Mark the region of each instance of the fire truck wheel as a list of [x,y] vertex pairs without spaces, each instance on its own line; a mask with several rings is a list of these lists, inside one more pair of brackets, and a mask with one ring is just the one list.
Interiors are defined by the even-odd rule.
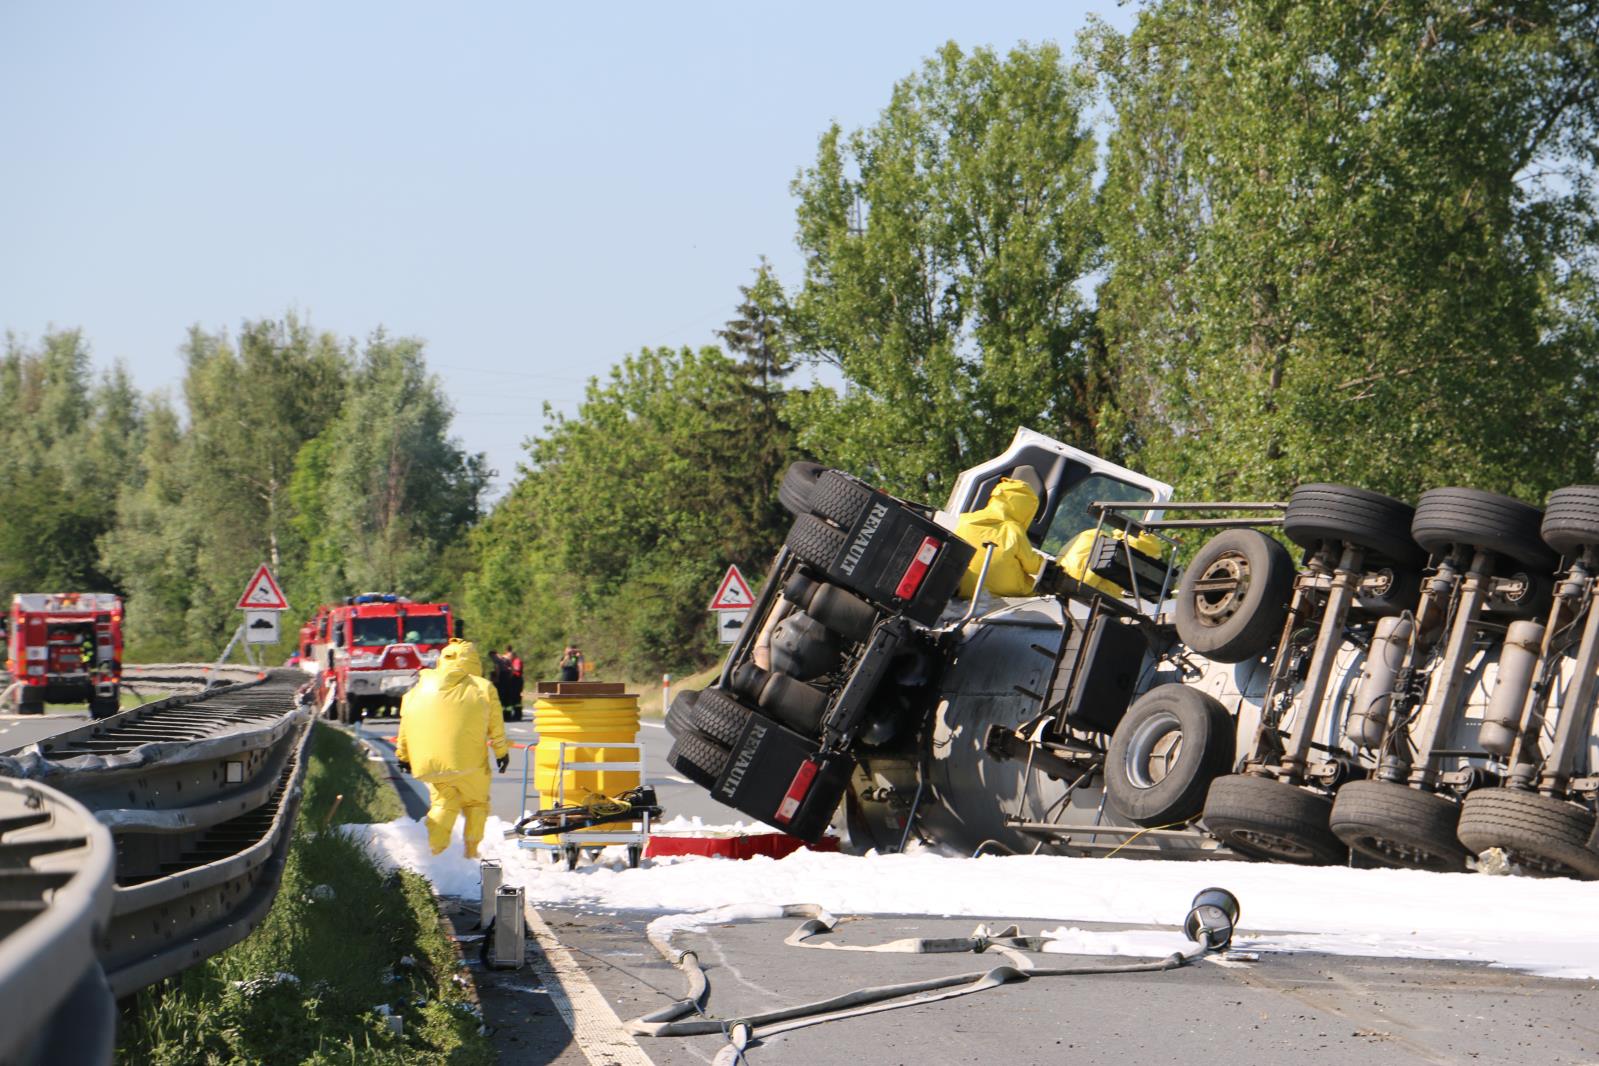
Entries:
[[1535,793],[1499,788],[1483,788],[1467,793],[1458,824],[1458,838],[1475,855],[1493,848],[1502,849],[1512,864],[1537,875],[1599,879],[1599,853],[1590,842],[1590,834],[1595,833],[1595,816],[1591,811],[1570,802]]
[[1533,570],[1552,572],[1558,564],[1557,553],[1544,542],[1541,530],[1544,514],[1540,509],[1508,496],[1467,488],[1440,488],[1424,492],[1417,504],[1412,530],[1415,539],[1427,551],[1438,554],[1457,547],[1490,551]]
[[813,515],[802,515],[795,521],[785,541],[786,545],[799,559],[824,571],[829,569],[833,561],[846,546],[847,534]]
[[1285,620],[1296,574],[1293,559],[1280,543],[1254,529],[1236,529],[1223,532],[1206,543],[1186,570],[1176,600],[1176,627],[1180,638],[1194,651],[1218,662],[1235,663],[1255,658],[1275,646]]
[[709,687],[701,692],[691,711],[691,722],[694,729],[717,742],[720,746],[730,749],[737,743],[749,719],[751,711],[742,705],[728,693]]
[[1116,811],[1138,826],[1157,827],[1186,822],[1201,814],[1211,782],[1231,769],[1235,755],[1235,727],[1223,704],[1207,694],[1177,683],[1158,686],[1139,699],[1116,726],[1105,760],[1105,785],[1107,800]]
[[1367,569],[1375,569],[1380,565],[1396,565],[1402,568],[1419,569],[1425,562],[1425,554],[1412,538],[1412,524],[1416,511],[1403,501],[1348,485],[1311,483],[1295,487],[1284,515],[1284,532],[1295,544],[1312,549],[1327,541],[1343,542],[1365,548]]
[[697,732],[689,732],[678,738],[668,754],[668,762],[688,779],[708,790],[714,789],[717,780],[725,769],[730,755],[729,750]]
[[1210,787],[1203,813],[1203,826],[1214,837],[1244,856],[1303,865],[1340,865],[1347,861],[1347,848],[1329,829],[1331,797],[1269,778],[1236,774],[1217,778]]
[[90,719],[98,720],[109,717],[120,710],[120,701],[115,697],[104,699],[94,699],[89,702]]
[[1386,866],[1446,872],[1464,872],[1468,853],[1456,838],[1456,829],[1460,814],[1459,805],[1442,796],[1392,782],[1373,780],[1354,780],[1343,785],[1336,794],[1330,818],[1330,828],[1349,848]]
[[819,477],[826,468],[816,462],[798,461],[789,466],[779,484],[778,495],[780,504],[791,513],[797,516],[811,513],[811,500]]
[[14,698],[15,713],[21,715],[44,714],[44,704],[42,698],[29,698],[32,694],[24,687],[20,687]]
[[674,699],[665,716],[665,728],[675,738],[681,736],[692,728],[692,709],[699,696],[698,691],[681,691]]
[[1599,545],[1599,486],[1583,485],[1557,489],[1548,497],[1541,532],[1543,540],[1562,555],[1575,556],[1585,547]]
[[824,470],[819,477],[812,495],[810,512],[824,518],[847,530],[851,528],[865,510],[871,499],[872,490],[862,482],[836,470]]

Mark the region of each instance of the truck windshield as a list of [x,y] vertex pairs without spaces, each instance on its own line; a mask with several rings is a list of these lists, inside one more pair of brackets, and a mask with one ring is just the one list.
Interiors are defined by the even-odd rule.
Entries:
[[1096,501],[1133,502],[1149,500],[1153,497],[1149,490],[1105,475],[1093,474],[1073,485],[1066,493],[1058,506],[1042,545],[1042,550],[1052,555],[1058,555],[1073,538],[1084,530],[1094,528],[1098,523],[1098,518],[1089,512],[1088,505]]
[[406,640],[412,643],[432,645],[448,642],[447,623],[447,615],[414,615],[406,617],[404,625],[404,635]]
[[394,615],[383,617],[353,619],[352,644],[357,647],[384,647],[396,641],[398,633],[398,620]]

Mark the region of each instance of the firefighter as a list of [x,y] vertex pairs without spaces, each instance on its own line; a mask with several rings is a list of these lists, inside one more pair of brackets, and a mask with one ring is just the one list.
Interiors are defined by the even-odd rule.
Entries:
[[96,650],[95,634],[91,631],[83,634],[80,643],[80,657],[86,673],[91,671],[95,660]]
[[432,805],[425,819],[432,853],[439,854],[447,847],[458,813],[465,816],[464,841],[466,858],[476,858],[489,810],[490,773],[487,748],[492,747],[498,771],[505,774],[509,763],[509,749],[494,688],[482,675],[482,665],[474,644],[454,638],[440,651],[437,667],[421,671],[417,682],[402,698],[396,755],[400,768],[428,785]]
[[984,584],[986,591],[998,596],[1025,596],[1031,594],[1045,559],[1030,544],[1027,533],[1040,505],[1042,483],[1032,466],[1016,468],[1012,476],[1002,477],[992,490],[988,501],[981,509],[960,515],[955,534],[977,549],[959,586],[958,596],[969,600],[977,591],[977,580],[986,556],[985,544],[993,543],[994,549]]
[[508,644],[505,649],[503,659],[507,664],[509,672],[509,690],[511,697],[510,703],[515,714],[521,711],[524,687],[524,666],[523,662],[512,646]]

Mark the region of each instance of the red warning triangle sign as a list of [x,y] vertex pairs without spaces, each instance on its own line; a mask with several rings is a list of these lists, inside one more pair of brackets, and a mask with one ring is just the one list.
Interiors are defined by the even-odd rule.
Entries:
[[274,577],[266,565],[262,564],[248,583],[237,605],[238,610],[288,610],[289,605]]
[[741,610],[754,606],[754,597],[748,584],[736,565],[730,565],[723,578],[714,597],[709,606],[708,610]]

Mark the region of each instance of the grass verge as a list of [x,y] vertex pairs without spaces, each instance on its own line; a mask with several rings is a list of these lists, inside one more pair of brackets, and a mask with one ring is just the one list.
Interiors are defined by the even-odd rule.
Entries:
[[[246,941],[123,1004],[117,1062],[161,1066],[214,1066],[249,1063],[358,1064],[442,1064],[474,1066],[495,1061],[447,936],[438,928],[438,913],[428,883],[410,872],[380,873],[360,847],[340,833],[321,831],[339,794],[337,823],[389,820],[402,812],[394,790],[371,770],[363,748],[347,735],[319,723],[313,737],[304,798],[278,898],[264,923]],[[403,1019],[403,1033],[396,1034],[383,1009]]]

